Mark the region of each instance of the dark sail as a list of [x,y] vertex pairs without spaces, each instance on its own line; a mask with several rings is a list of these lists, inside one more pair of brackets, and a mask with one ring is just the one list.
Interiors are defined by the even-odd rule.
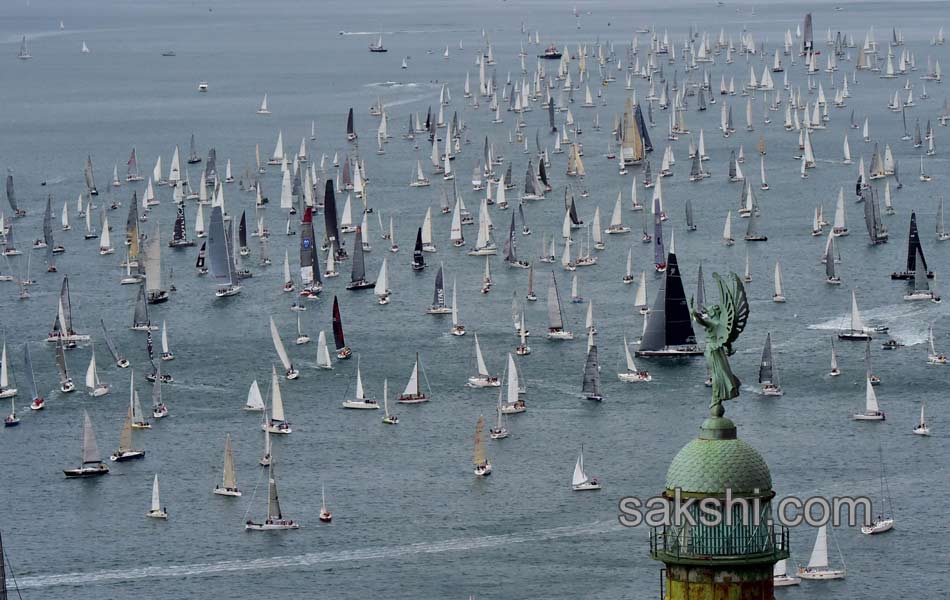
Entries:
[[554,111],[554,103],[549,101],[548,106],[548,110],[549,124],[551,128],[551,132],[557,134],[558,130],[555,124]]
[[777,384],[773,368],[772,347],[770,334],[768,332],[760,363],[758,380],[760,384]]
[[202,242],[202,244],[199,250],[195,265],[196,269],[201,269],[205,268],[206,252],[206,242]]
[[6,193],[9,205],[13,211],[15,216],[23,216],[23,214],[18,207],[15,192],[13,178],[13,174],[8,174],[6,181]]
[[301,277],[305,285],[309,285],[318,283],[322,283],[322,277],[320,273],[319,260],[317,253],[312,220],[312,207],[307,207],[304,212],[301,228],[300,261],[300,267]]
[[422,240],[422,230],[420,226],[417,231],[417,235],[413,253],[412,266],[413,270],[421,270],[425,268],[425,263]]
[[339,351],[346,347],[344,336],[342,323],[338,301],[337,297],[335,295],[334,298],[332,313],[332,324],[336,350]]
[[347,135],[348,139],[354,139],[357,137],[355,133],[354,124],[354,115],[352,107],[351,107],[348,112],[346,128],[347,126]]
[[653,148],[647,127],[646,127],[639,103],[635,108],[635,118],[637,126],[642,137],[642,140],[645,152],[652,152]]
[[922,248],[919,236],[915,212],[912,212],[910,222],[907,255],[907,272],[913,274],[916,270],[916,261],[917,253],[919,252],[924,271],[928,270],[927,265]]
[[351,281],[347,288],[350,289],[366,289],[376,282],[367,281],[365,271],[364,253],[361,228],[357,226],[354,244],[354,251],[352,263]]
[[334,256],[339,259],[345,258],[347,255],[342,246],[339,233],[333,181],[328,179],[325,185],[325,192],[324,196],[325,208],[324,212],[326,236],[330,246],[334,252]]
[[206,165],[206,182],[212,182],[217,179],[216,166],[216,149],[213,147],[209,149],[208,157]]
[[696,344],[696,340],[675,253],[670,253],[667,258],[667,268],[665,276],[661,281],[653,306],[648,316],[647,327],[638,350],[637,355],[680,355],[701,354],[701,350]]
[[432,306],[442,308],[446,306],[445,302],[444,279],[443,268],[441,264],[436,276]]
[[240,219],[238,232],[239,238],[239,246],[242,250],[247,248],[247,237],[246,216],[246,212],[242,211],[241,219]]

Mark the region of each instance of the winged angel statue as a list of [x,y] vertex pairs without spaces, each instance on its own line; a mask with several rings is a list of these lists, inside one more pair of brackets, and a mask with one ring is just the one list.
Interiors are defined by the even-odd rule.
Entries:
[[724,281],[717,272],[712,275],[719,288],[720,303],[712,306],[692,306],[691,312],[696,322],[705,329],[706,334],[705,357],[712,377],[712,400],[710,405],[711,413],[716,416],[722,416],[724,411],[722,405],[723,401],[735,398],[739,395],[740,381],[731,369],[727,358],[735,352],[732,345],[745,328],[749,315],[749,305],[742,281],[735,273],[731,274],[732,282]]

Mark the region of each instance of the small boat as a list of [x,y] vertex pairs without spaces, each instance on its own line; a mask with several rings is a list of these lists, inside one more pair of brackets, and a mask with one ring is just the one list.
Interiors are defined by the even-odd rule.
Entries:
[[330,512],[327,507],[325,493],[325,486],[321,485],[321,507],[318,519],[322,522],[329,523],[332,521],[332,516]]
[[598,360],[597,345],[589,344],[585,365],[582,386],[582,392],[587,400],[596,401],[602,401],[603,397],[600,384],[600,366]]
[[256,112],[259,115],[270,115],[271,111],[268,108],[268,98],[266,92],[265,94],[259,108]]
[[386,424],[394,425],[399,423],[399,417],[389,412],[388,403],[388,379],[384,379],[383,396],[384,401],[383,405],[384,409],[384,415],[382,422]]
[[133,448],[133,409],[131,405],[128,409],[125,421],[122,429],[118,448],[113,453],[109,458],[114,462],[122,462],[132,460],[141,459],[145,457],[145,450]]
[[17,54],[17,58],[21,60],[27,60],[32,58],[28,48],[26,36],[24,35],[21,40],[21,43]]
[[[864,341],[872,338],[871,334],[865,326],[858,309],[855,292],[852,290],[852,301],[850,321],[850,329],[841,331],[837,334],[839,339],[853,341]],[[833,258],[829,257],[825,265],[834,264]]]
[[245,522],[245,530],[250,531],[271,531],[297,529],[300,527],[299,523],[285,518],[282,514],[279,501],[276,478],[275,465],[276,461],[272,458],[271,463],[268,469],[268,488],[267,515],[264,521],[259,523],[249,519]]
[[500,379],[490,375],[485,364],[478,339],[478,334],[474,333],[475,345],[476,362],[478,374],[469,376],[467,385],[474,388],[493,387],[500,387],[501,383]]
[[253,380],[248,392],[246,403],[244,407],[245,411],[263,412],[265,408],[264,402],[259,387],[257,380]]
[[[398,397],[397,402],[403,404],[416,404],[426,402],[431,399],[431,389],[428,394],[421,389],[421,385],[419,379],[420,367],[419,355],[417,351],[411,376],[403,393]],[[428,381],[426,377],[427,387],[428,389]],[[424,370],[422,373],[425,378]]]
[[233,455],[232,450],[230,432],[226,436],[224,456],[223,476],[221,485],[216,485],[214,489],[214,494],[223,496],[234,497],[239,497],[243,494],[238,487],[235,476]]
[[787,559],[782,559],[776,563],[773,569],[773,587],[783,587],[797,585],[801,584],[801,578],[788,575],[787,570]]
[[9,415],[4,419],[4,427],[14,427],[20,425],[20,420],[16,413],[15,403],[15,399],[11,396],[11,411]]
[[923,402],[921,406],[921,411],[919,423],[914,427],[913,432],[914,434],[922,436],[931,436],[931,431],[929,425],[926,420],[925,415],[925,405]]
[[549,323],[547,338],[551,340],[573,340],[573,334],[571,331],[565,330],[562,310],[556,281],[556,277],[552,271],[552,278],[549,286],[547,299]]
[[619,380],[625,382],[648,382],[652,381],[652,377],[648,371],[638,369],[630,352],[626,336],[624,334],[624,348],[627,371],[618,373]]
[[83,429],[82,462],[80,467],[75,469],[63,469],[64,475],[68,478],[83,478],[101,476],[109,473],[109,468],[101,459],[96,441],[95,433],[93,429],[92,423],[87,411],[83,408],[83,416],[84,422]]
[[758,380],[761,386],[761,393],[765,396],[782,396],[784,393],[779,384],[777,370],[775,367],[772,352],[771,334],[768,332],[760,363]]
[[369,47],[369,51],[375,53],[381,53],[388,52],[388,49],[383,46],[381,34],[376,42],[370,43]]
[[206,93],[209,89],[209,84],[205,81],[200,81],[198,84],[198,91],[202,93]]
[[538,58],[545,59],[562,59],[562,53],[557,48],[556,44],[550,44],[543,52],[543,53],[538,55]]
[[165,321],[163,319],[161,329],[161,344],[162,350],[160,359],[163,361],[169,361],[174,360],[175,356],[170,350],[168,340],[167,329]]
[[159,480],[158,475],[155,473],[153,481],[151,501],[151,505],[150,509],[146,514],[147,517],[166,520],[168,517],[168,513],[161,505],[160,499]]
[[27,382],[30,386],[31,400],[30,408],[35,411],[42,410],[45,406],[45,400],[38,393],[33,369],[31,356],[28,345],[24,342],[24,362],[25,370],[28,376]]
[[807,566],[799,566],[798,575],[801,579],[814,580],[821,580],[840,579],[844,578],[846,573],[844,569],[835,569],[829,568],[828,553],[827,525],[821,525],[818,529],[816,540]]
[[280,434],[288,434],[292,433],[291,423],[285,419],[282,396],[276,371],[276,368],[272,366],[271,389],[271,412],[269,420],[266,417],[266,408],[264,414],[265,419],[261,425],[262,429],[271,433]]
[[887,532],[893,528],[895,520],[892,514],[889,487],[887,482],[883,458],[883,451],[881,447],[880,451],[881,461],[881,472],[880,476],[881,496],[877,514],[869,523],[861,527],[862,534],[869,535],[873,535]]
[[453,278],[452,307],[451,306],[452,323],[452,328],[450,332],[453,336],[460,337],[466,334],[465,326],[459,323],[458,309],[457,290],[456,280]]
[[293,380],[299,378],[299,372],[290,360],[277,330],[273,317],[270,317],[270,330],[274,346],[276,351],[285,371],[285,377],[289,380]]
[[597,478],[588,476],[584,469],[584,465],[583,444],[575,465],[572,478],[572,491],[588,491],[601,489],[601,484]]
[[841,374],[838,364],[834,342],[834,340],[832,337],[831,343],[832,347],[831,356],[831,368],[829,374],[829,376],[835,377]]
[[[90,396],[99,397],[107,394],[110,390],[109,384],[100,381],[98,371],[95,354],[94,345],[85,377],[85,385]],[[2,371],[0,371],[0,378],[2,378]],[[4,357],[5,355],[5,346],[4,348]]]
[[884,421],[886,418],[884,411],[880,410],[875,392],[874,391],[870,373],[866,377],[866,404],[864,412],[853,414],[853,420],[874,421]]
[[929,347],[928,360],[928,364],[933,365],[947,365],[950,361],[946,355],[942,353],[938,353],[935,348],[933,329],[933,325],[931,323],[928,330],[928,343]]
[[503,399],[504,389],[499,388],[499,391],[496,409],[496,422],[494,426],[489,429],[489,437],[494,440],[499,440],[507,438],[510,432],[507,425],[507,421],[503,409]]
[[374,410],[379,408],[379,404],[377,400],[366,397],[362,383],[360,363],[360,358],[358,355],[356,374],[356,390],[354,399],[345,399],[341,406],[346,409],[372,409]]
[[484,417],[480,416],[476,424],[474,440],[474,466],[473,471],[476,477],[486,477],[492,474],[492,466],[490,461],[486,456],[483,444]]

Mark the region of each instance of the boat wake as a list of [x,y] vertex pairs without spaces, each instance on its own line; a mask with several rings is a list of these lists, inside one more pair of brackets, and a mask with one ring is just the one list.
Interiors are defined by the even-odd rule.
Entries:
[[561,538],[600,534],[623,530],[617,521],[611,520],[586,524],[536,530],[527,532],[469,538],[460,538],[441,541],[394,546],[310,553],[288,556],[179,565],[154,566],[52,575],[43,575],[19,578],[18,584],[21,589],[102,584],[156,577],[173,578],[210,575],[219,573],[304,567],[343,562],[390,559],[413,555],[477,550],[507,546],[512,544],[555,540]]
[[[932,305],[928,303],[907,303],[887,305],[868,310],[861,310],[862,317],[865,321],[887,325],[890,329],[890,336],[907,345],[915,345],[927,342],[927,325],[935,316],[921,318],[921,310]],[[850,313],[844,313],[834,318],[808,326],[808,329],[837,331],[849,327]]]

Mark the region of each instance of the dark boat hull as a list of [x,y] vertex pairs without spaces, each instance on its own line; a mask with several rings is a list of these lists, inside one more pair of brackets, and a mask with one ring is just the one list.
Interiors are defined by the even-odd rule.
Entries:
[[[905,272],[892,272],[890,276],[892,280],[915,280],[915,272],[903,271]],[[934,271],[928,271],[927,276],[928,279],[934,279]]]

